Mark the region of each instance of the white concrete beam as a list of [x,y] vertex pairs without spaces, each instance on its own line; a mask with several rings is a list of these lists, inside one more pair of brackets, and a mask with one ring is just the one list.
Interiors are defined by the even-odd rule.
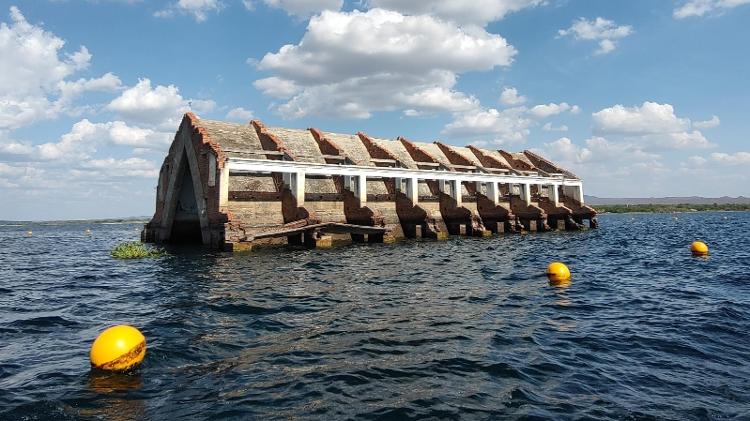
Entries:
[[514,184],[545,184],[556,183],[563,186],[581,186],[581,180],[559,176],[549,177],[534,175],[513,175],[486,173],[461,173],[449,171],[427,170],[420,170],[392,167],[369,167],[349,165],[323,164],[293,161],[268,160],[244,158],[230,158],[228,165],[232,173],[295,173],[299,170],[311,175],[340,176],[357,176],[361,175],[374,178],[405,178],[416,177],[423,180],[457,180],[469,182],[496,182]]

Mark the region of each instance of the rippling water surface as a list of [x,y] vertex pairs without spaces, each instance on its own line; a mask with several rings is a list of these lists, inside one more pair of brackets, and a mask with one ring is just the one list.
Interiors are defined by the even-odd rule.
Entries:
[[[107,254],[118,241],[137,239],[139,226],[132,224],[3,225],[0,229],[0,419],[166,419],[170,418],[303,419],[494,419],[498,418],[605,419],[749,419],[750,407],[750,213],[705,213],[669,215],[602,215],[599,231],[500,236],[489,239],[456,238],[442,242],[408,242],[395,245],[358,245],[323,251],[277,250],[235,255],[176,249],[167,257],[134,261],[116,261]],[[139,372],[129,375],[92,375],[89,369],[88,350],[99,331],[118,322],[139,326],[148,339],[148,354]],[[550,260],[566,261],[575,275],[570,288],[551,288],[542,274]],[[699,237],[711,246],[710,258],[692,258],[687,245]]]

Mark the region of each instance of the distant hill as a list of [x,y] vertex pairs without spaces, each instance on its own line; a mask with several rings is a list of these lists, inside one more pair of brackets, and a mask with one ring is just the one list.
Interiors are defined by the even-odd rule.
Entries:
[[684,197],[664,197],[658,198],[654,197],[648,198],[602,198],[594,196],[585,196],[585,203],[591,205],[632,205],[655,204],[671,205],[682,204],[701,204],[708,205],[716,203],[721,205],[728,204],[750,204],[750,197],[738,196],[740,197],[727,197],[709,198],[696,196]]

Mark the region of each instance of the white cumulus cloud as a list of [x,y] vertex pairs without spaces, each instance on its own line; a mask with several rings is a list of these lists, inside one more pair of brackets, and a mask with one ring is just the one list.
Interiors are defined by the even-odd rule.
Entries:
[[95,176],[98,178],[105,177],[110,178],[133,177],[152,179],[156,179],[159,174],[159,168],[154,162],[136,157],[132,157],[124,159],[107,158],[84,161],[79,169],[73,172],[74,176],[82,176],[88,178]]
[[579,40],[598,41],[599,47],[595,54],[608,54],[616,48],[616,41],[632,34],[633,30],[632,26],[626,25],[618,25],[613,21],[599,17],[593,20],[589,20],[582,17],[577,20],[567,29],[562,29],[558,31],[558,36],[563,37],[568,36],[574,39]]
[[[503,109],[485,108],[478,105],[461,111],[453,112],[453,120],[444,127],[443,134],[452,137],[470,139],[474,144],[481,145],[520,143],[525,142],[532,128],[540,124],[542,120],[565,113],[576,114],[580,113],[580,107],[566,103],[568,102],[541,104],[530,107],[521,104],[527,102],[527,98],[519,93],[517,89],[505,87],[501,95],[500,102],[511,107]],[[543,131],[568,131],[568,126],[553,127],[549,122],[542,126]]]
[[577,114],[580,112],[580,108],[574,105],[572,106],[565,102],[557,104],[558,103],[541,104],[533,107],[529,110],[529,114],[534,118],[543,119],[569,111],[573,114]]
[[750,152],[737,152],[732,154],[722,153],[711,153],[711,159],[717,162],[725,164],[734,165],[746,165],[750,164]]
[[704,148],[713,146],[700,131],[691,129],[692,125],[690,119],[678,117],[675,113],[674,108],[671,104],[662,104],[646,101],[641,106],[627,107],[619,104],[592,114],[595,133],[609,135],[620,135],[641,141],[646,146],[671,149]]
[[750,0],[688,0],[674,10],[673,15],[676,19],[682,19],[690,17],[699,17],[709,14],[722,13],[732,8],[747,4],[750,4]]
[[660,159],[659,155],[646,152],[639,146],[631,143],[623,142],[614,142],[602,137],[595,136],[584,141],[584,145],[580,146],[573,143],[571,139],[564,137],[552,142],[545,144],[545,151],[548,156],[566,163],[579,164],[591,162],[601,163],[609,161],[629,162],[650,161]]
[[671,104],[662,104],[646,101],[641,106],[629,107],[618,105],[600,110],[592,115],[594,124],[596,130],[603,133],[634,134],[634,135],[681,132],[689,128],[690,120],[683,118],[679,118],[675,115],[674,108]]
[[430,16],[406,16],[397,12],[380,9],[366,11],[338,12],[326,11],[310,20],[306,33],[298,44],[285,45],[275,53],[266,54],[257,65],[259,69],[272,72],[273,76],[255,82],[256,87],[268,95],[288,99],[277,107],[284,117],[296,118],[314,114],[351,118],[368,118],[372,112],[410,109],[416,111],[461,111],[477,105],[475,98],[454,90],[458,73],[491,69],[510,65],[516,50],[502,37],[477,28],[468,30]]
[[704,166],[707,162],[707,159],[703,157],[699,156],[691,156],[687,158],[687,164],[692,167],[700,167]]
[[515,106],[524,104],[528,99],[524,96],[519,94],[516,88],[510,87],[505,87],[502,92],[499,100],[501,104],[508,106]]
[[256,80],[253,84],[255,88],[261,91],[265,95],[278,98],[289,98],[301,91],[301,87],[297,85],[294,81],[280,78],[275,76]]
[[18,142],[0,143],[0,153],[7,155],[14,155],[22,157],[28,161],[40,160],[51,161],[67,161],[88,158],[101,146],[108,145],[128,146],[143,149],[163,151],[171,143],[172,132],[160,132],[150,129],[131,126],[122,121],[114,121],[102,123],[94,123],[85,118],[72,125],[70,131],[61,136],[57,142],[49,142],[37,145],[31,145]]
[[252,111],[245,109],[241,107],[237,107],[232,109],[226,114],[225,119],[232,121],[236,121],[246,123],[253,119],[254,115]]
[[290,15],[305,18],[318,13],[324,10],[329,10],[336,11],[340,10],[343,5],[343,0],[263,0],[268,6],[284,10]]
[[698,129],[708,129],[712,128],[717,127],[721,124],[721,122],[718,116],[714,115],[711,119],[703,121],[699,121],[693,122],[693,127],[694,127]]
[[166,8],[155,13],[154,15],[158,17],[172,17],[175,13],[188,14],[193,16],[197,22],[202,22],[206,20],[209,13],[214,12],[218,12],[224,5],[218,0],[179,0],[176,2],[171,4]]
[[466,138],[474,140],[474,144],[485,145],[492,143],[497,144],[520,143],[525,141],[530,131],[532,121],[525,116],[525,108],[515,108],[500,110],[489,108],[454,115],[454,120],[445,126],[443,134],[456,138]]
[[200,112],[206,112],[212,110],[216,104],[210,100],[186,99],[182,97],[177,87],[173,85],[164,86],[160,85],[152,87],[150,79],[142,79],[134,86],[127,89],[119,96],[113,100],[106,106],[107,110],[114,112],[133,123],[148,127],[152,127],[163,130],[175,130],[183,114],[191,109]]
[[567,132],[569,129],[567,125],[555,126],[551,124],[553,123],[547,122],[542,126],[542,130],[544,131],[551,132]]
[[484,26],[488,23],[502,19],[508,14],[519,11],[523,9],[545,4],[547,0],[438,0],[426,1],[404,0],[370,0],[366,3],[372,7],[388,9],[411,15],[423,15],[427,14],[439,17],[443,20],[455,21],[461,24]]
[[64,52],[65,41],[54,34],[28,22],[16,6],[10,8],[11,23],[0,22],[0,94],[0,130],[20,128],[42,120],[55,118],[62,113],[69,113],[74,111],[73,101],[85,91],[109,91],[119,88],[119,80],[114,74],[109,73],[99,78],[70,81],[70,77],[88,67],[92,56],[84,46],[73,52]]

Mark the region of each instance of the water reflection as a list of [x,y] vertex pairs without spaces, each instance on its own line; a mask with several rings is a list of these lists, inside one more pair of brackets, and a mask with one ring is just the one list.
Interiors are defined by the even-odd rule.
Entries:
[[97,396],[94,400],[82,404],[80,408],[80,415],[92,418],[119,421],[131,421],[148,419],[148,413],[143,399],[137,396],[137,392],[143,387],[140,371],[136,371],[127,374],[119,373],[110,373],[91,370],[88,379],[88,390]]
[[118,393],[133,391],[138,390],[142,387],[141,375],[139,370],[131,373],[123,373],[107,372],[100,370],[93,370],[89,373],[88,380],[88,387],[90,391],[103,394]]

